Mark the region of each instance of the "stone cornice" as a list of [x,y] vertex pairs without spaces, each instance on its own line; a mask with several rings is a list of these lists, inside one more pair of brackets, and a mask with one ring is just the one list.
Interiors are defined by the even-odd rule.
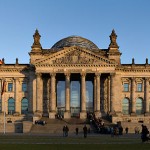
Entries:
[[20,69],[8,68],[0,68],[0,72],[20,72],[18,73],[23,72],[28,72],[28,69]]
[[141,68],[137,69],[139,68],[134,69],[130,68],[128,69],[120,68],[116,68],[116,71],[123,72],[150,72],[150,68],[146,68],[148,69],[144,68],[143,69]]
[[35,69],[35,67],[28,64],[29,65],[18,65],[16,66],[12,65],[8,65],[0,66],[0,72],[20,72],[18,73],[23,72],[21,73],[25,72],[34,71]]
[[65,55],[71,52],[76,51],[83,52],[84,54],[89,56],[98,61],[98,60],[101,61],[106,62],[104,63],[110,64],[117,65],[115,62],[115,61],[110,60],[107,58],[103,56],[97,54],[89,50],[82,48],[78,48],[80,47],[72,46],[74,47],[65,48],[62,50],[52,54],[51,55],[47,57],[37,61],[35,64],[35,66],[46,63],[47,61],[57,59],[55,58],[60,58],[61,54],[63,58],[64,56]]
[[39,67],[116,67],[116,65],[112,64],[104,64],[106,65],[102,64],[37,64],[34,66]]

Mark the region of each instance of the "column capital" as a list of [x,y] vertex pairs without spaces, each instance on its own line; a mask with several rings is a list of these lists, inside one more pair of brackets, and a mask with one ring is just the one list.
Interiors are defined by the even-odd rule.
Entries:
[[36,77],[39,77],[39,79],[42,75],[42,73],[36,73]]
[[81,77],[85,77],[86,76],[86,72],[82,72],[80,73]]
[[95,76],[101,76],[101,73],[97,72],[96,71]]
[[135,81],[137,79],[134,77],[129,78],[132,80],[130,81]]
[[145,81],[150,81],[150,78],[149,77],[145,77]]
[[71,74],[69,73],[71,72],[65,72],[64,75],[68,78],[69,78]]
[[54,73],[50,73],[51,78],[52,77],[55,77],[56,75],[56,73],[52,72]]
[[110,77],[114,77],[116,74],[117,73],[110,73]]

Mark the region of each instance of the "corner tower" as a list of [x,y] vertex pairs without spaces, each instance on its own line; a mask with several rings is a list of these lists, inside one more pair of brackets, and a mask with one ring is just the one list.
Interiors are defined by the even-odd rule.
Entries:
[[34,41],[31,47],[32,48],[30,54],[29,52],[30,58],[30,62],[31,64],[37,59],[41,57],[41,55],[40,55],[42,51],[42,47],[40,41],[40,39],[41,35],[40,35],[38,30],[36,29],[34,34],[33,37]]
[[110,43],[108,49],[108,58],[114,60],[119,64],[121,63],[120,60],[121,52],[120,54],[119,47],[116,41],[117,37],[117,36],[114,29],[113,28],[111,35],[109,36],[110,38]]

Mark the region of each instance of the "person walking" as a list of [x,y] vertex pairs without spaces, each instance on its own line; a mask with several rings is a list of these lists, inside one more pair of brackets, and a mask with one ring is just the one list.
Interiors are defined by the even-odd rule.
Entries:
[[66,128],[67,127],[63,126],[63,137],[65,137],[66,133]]
[[126,127],[125,130],[126,134],[128,134],[128,127]]
[[76,131],[76,135],[78,135],[78,132],[79,130],[77,126],[75,130]]
[[87,136],[87,129],[86,124],[83,128],[84,138],[88,137]]
[[67,125],[65,127],[65,135],[67,138],[69,130],[69,129]]

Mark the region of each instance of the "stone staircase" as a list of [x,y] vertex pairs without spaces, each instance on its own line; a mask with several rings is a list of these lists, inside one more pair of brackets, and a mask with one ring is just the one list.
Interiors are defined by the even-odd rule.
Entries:
[[77,119],[79,118],[63,119],[51,119],[44,117],[43,116],[40,120],[46,121],[46,124],[45,125],[37,124],[33,124],[31,129],[30,133],[36,133],[34,134],[38,133],[43,134],[47,133],[46,134],[50,133],[55,134],[62,134],[63,131],[62,130],[64,125],[67,125],[69,128],[69,133],[75,133],[75,130],[77,126],[79,130],[79,134],[81,132],[83,132],[83,126],[86,124],[88,128],[92,129],[91,128],[90,124],[88,124],[87,120]]
[[143,124],[146,125],[149,131],[150,131],[150,124],[148,123],[142,123],[132,122],[122,121],[121,124],[123,128],[123,132],[125,132],[125,128],[128,127],[129,129],[129,131],[127,132],[131,133],[135,133],[135,127],[138,127],[141,133],[142,127],[141,125]]

